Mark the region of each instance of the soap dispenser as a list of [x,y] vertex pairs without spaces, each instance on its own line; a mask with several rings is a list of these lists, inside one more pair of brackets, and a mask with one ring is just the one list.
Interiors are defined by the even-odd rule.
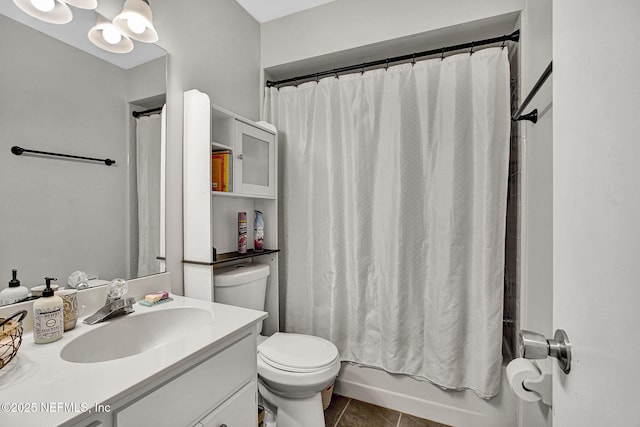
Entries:
[[41,344],[56,341],[62,337],[64,324],[63,319],[63,299],[55,295],[50,282],[58,279],[45,277],[46,286],[42,293],[42,297],[35,301],[33,305],[33,319],[34,317],[33,331],[34,343]]
[[4,289],[0,292],[0,305],[12,304],[28,298],[29,294],[28,288],[21,286],[20,282],[17,278],[17,270],[13,268],[12,273],[12,280],[8,282],[9,287]]

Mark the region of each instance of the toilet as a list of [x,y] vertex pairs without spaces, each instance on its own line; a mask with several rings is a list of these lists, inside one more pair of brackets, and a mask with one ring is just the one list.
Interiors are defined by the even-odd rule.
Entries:
[[[278,332],[269,337],[258,336],[257,366],[259,395],[276,414],[277,427],[324,427],[325,423],[322,405],[321,392],[335,380],[340,368],[340,362],[338,350],[334,344],[322,338],[309,335]],[[269,265],[255,263],[251,264],[244,263],[216,270],[214,276],[215,302],[264,311],[267,278],[270,273]],[[258,326],[258,334],[262,328],[261,322]],[[279,313],[269,313],[277,316]]]

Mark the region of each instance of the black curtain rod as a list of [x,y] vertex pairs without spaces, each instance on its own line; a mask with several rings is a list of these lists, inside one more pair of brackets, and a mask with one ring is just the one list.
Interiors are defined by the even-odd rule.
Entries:
[[533,123],[537,123],[538,115],[538,111],[539,110],[535,109],[528,114],[522,115],[523,110],[525,109],[536,94],[543,85],[552,72],[552,60],[546,68],[520,107],[512,116],[512,121],[516,121],[527,120]]
[[35,154],[76,159],[102,162],[108,166],[115,164],[116,162],[115,160],[107,159],[103,159],[72,155],[41,151],[25,149],[21,147],[17,146],[13,146],[10,151],[15,155],[21,155],[24,153],[31,153]]
[[478,41],[474,41],[411,54],[399,56],[343,67],[311,74],[304,75],[277,81],[267,81],[267,87],[278,87],[292,83],[297,84],[304,81],[314,80],[318,81],[319,78],[330,75],[338,75],[342,73],[359,70],[364,72],[366,68],[375,67],[383,65],[387,66],[391,63],[412,60],[422,57],[441,54],[443,58],[445,53],[459,50],[470,49],[472,54],[475,47],[498,43],[504,43],[508,41],[519,42],[520,31],[517,30],[510,34]]
[[133,111],[132,113],[133,117],[138,118],[141,116],[145,115],[149,115],[154,113],[162,111],[162,108],[164,107],[160,107],[156,108],[142,111]]

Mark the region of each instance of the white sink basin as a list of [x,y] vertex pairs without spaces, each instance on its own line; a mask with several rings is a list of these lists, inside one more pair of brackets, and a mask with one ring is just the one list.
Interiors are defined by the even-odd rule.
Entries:
[[117,317],[101,325],[87,326],[93,329],[75,338],[63,347],[61,351],[61,358],[69,362],[82,363],[93,363],[114,360],[142,353],[168,343],[181,337],[197,327],[213,320],[213,314],[209,311],[201,308],[191,307],[178,307],[162,309],[140,314],[134,314]]

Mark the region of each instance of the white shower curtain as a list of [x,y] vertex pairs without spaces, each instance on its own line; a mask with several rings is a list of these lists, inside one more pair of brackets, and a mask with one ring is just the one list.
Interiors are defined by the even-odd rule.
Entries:
[[297,88],[266,89],[264,117],[279,128],[281,175],[280,201],[284,267],[285,331],[322,335],[338,346],[342,359],[428,380],[447,389],[471,389],[484,399],[497,395],[500,386],[504,249],[509,137],[509,68],[506,49],[491,49],[393,67],[302,84]]
[[137,271],[136,278],[160,272],[160,261],[155,258],[161,255],[161,187],[162,183],[161,174],[161,152],[162,114],[155,114],[150,116],[144,116],[137,119],[136,132],[136,168],[138,212],[138,248]]

